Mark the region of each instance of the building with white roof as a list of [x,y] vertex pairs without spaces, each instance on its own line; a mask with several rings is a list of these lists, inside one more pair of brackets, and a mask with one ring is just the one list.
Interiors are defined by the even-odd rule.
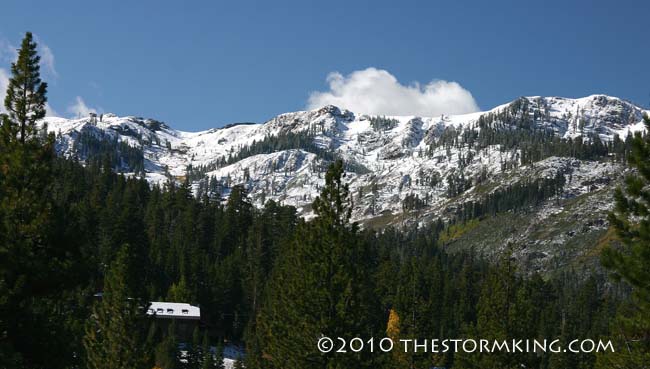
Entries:
[[151,302],[147,312],[148,315],[152,315],[158,318],[177,319],[200,320],[201,317],[200,308],[187,303],[165,302]]
[[147,310],[147,314],[155,319],[156,323],[163,331],[167,331],[172,323],[173,324],[177,340],[181,342],[189,342],[192,340],[193,332],[201,327],[201,312],[199,307],[191,305],[187,303],[167,302],[151,302]]

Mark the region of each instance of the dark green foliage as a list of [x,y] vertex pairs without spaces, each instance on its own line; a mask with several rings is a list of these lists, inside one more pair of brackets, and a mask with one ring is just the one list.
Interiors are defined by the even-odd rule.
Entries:
[[[193,198],[188,187],[171,185],[165,189],[151,188],[147,182],[112,174],[110,162],[103,168],[91,162],[86,169],[71,160],[55,159],[50,140],[45,146],[35,141],[34,151],[18,150],[20,143],[5,137],[12,146],[2,145],[3,175],[0,179],[2,230],[1,236],[3,257],[0,262],[3,313],[0,322],[7,338],[0,345],[3,363],[13,362],[12,367],[18,367],[22,357],[29,358],[31,368],[54,368],[80,364],[85,356],[81,343],[85,322],[90,314],[92,295],[102,289],[106,265],[111,265],[123,243],[132,244],[128,262],[139,267],[130,270],[126,280],[133,282],[129,296],[142,297],[143,301],[162,300],[167,296],[202,306],[204,320],[216,336],[239,341],[256,307],[281,240],[292,234],[297,217],[293,208],[279,206],[271,202],[262,210],[253,209],[242,191],[233,188],[231,200],[225,205],[206,199]],[[23,178],[29,178],[30,186],[25,186]]]
[[[446,228],[440,221],[424,229],[401,232],[389,229],[381,233],[363,232],[347,222],[349,211],[347,189],[337,178],[341,171],[341,163],[328,176],[328,184],[315,206],[319,217],[308,223],[298,222],[295,209],[270,202],[262,209],[253,209],[242,188],[233,189],[225,206],[208,198],[194,199],[187,186],[168,185],[165,189],[151,188],[142,180],[125,178],[92,164],[86,169],[71,161],[54,160],[49,199],[59,215],[53,217],[63,245],[78,249],[79,259],[71,259],[76,283],[84,282],[85,288],[77,294],[83,308],[71,315],[74,328],[89,316],[89,296],[102,289],[105,265],[114,261],[123,243],[133,244],[129,262],[138,266],[126,280],[134,282],[132,295],[155,301],[169,296],[200,305],[211,335],[236,341],[245,339],[247,349],[246,364],[248,368],[282,366],[269,359],[276,356],[300,363],[310,358],[324,365],[338,363],[344,367],[389,367],[390,358],[384,356],[344,355],[334,360],[314,352],[316,332],[345,336],[356,335],[381,337],[391,307],[402,317],[404,336],[455,338],[477,323],[484,282],[492,267],[467,255],[446,255],[437,246],[438,235]],[[591,301],[572,298],[583,287],[573,279],[551,282],[531,281],[516,277],[515,315],[530,316],[529,306],[545,307],[539,323],[516,323],[537,327],[532,335],[551,337],[562,334],[572,337],[602,331],[600,322],[607,321],[607,301],[602,299],[601,287],[588,294],[596,299]],[[419,368],[434,361],[451,367],[455,359],[451,354],[435,358],[419,354],[409,358]],[[62,342],[61,351],[78,352],[83,329],[67,329],[70,339]],[[576,311],[575,322],[585,322],[570,329],[561,323],[568,311]],[[77,287],[72,283],[64,287],[72,296]],[[31,360],[42,356],[34,352],[25,352]],[[67,357],[65,364],[79,363],[73,357]],[[537,291],[548,291],[528,302]],[[580,362],[593,362],[593,354]],[[34,337],[45,328],[34,328]],[[500,211],[509,207],[495,206]]]
[[[621,241],[629,248],[625,251],[619,251],[609,248],[606,253],[603,260],[606,266],[610,267],[615,273],[636,288],[636,294],[641,302],[650,303],[650,191],[648,187],[650,181],[650,136],[637,135],[634,139],[632,152],[629,160],[632,166],[636,169],[637,173],[626,178],[625,190],[619,188],[615,193],[616,211],[610,215],[610,221],[616,229]],[[646,117],[646,126],[650,127],[650,118]],[[635,221],[634,217],[639,217]]]
[[[603,279],[578,280],[573,273],[545,281],[538,276],[525,277],[517,273],[513,263],[509,258],[504,258],[496,267],[467,254],[446,254],[436,246],[436,240],[445,227],[439,222],[429,227],[404,233],[389,229],[381,235],[369,237],[379,247],[380,261],[376,271],[377,294],[381,296],[383,306],[392,307],[400,316],[401,337],[439,339],[460,337],[483,338],[545,338],[554,339],[597,338],[608,332],[607,322],[612,318],[615,301],[606,298]],[[512,367],[551,368],[549,360],[559,354],[492,355],[470,354],[465,355],[418,353],[410,353],[406,359],[416,368],[428,368],[432,366],[471,368],[505,368]],[[595,354],[562,355],[573,364],[565,367],[593,367]]]
[[11,128],[13,135],[17,134],[23,145],[28,138],[36,134],[36,121],[44,117],[46,113],[45,107],[46,101],[47,83],[42,82],[40,78],[40,56],[37,55],[37,44],[33,41],[33,36],[31,32],[27,32],[18,51],[18,58],[11,66],[11,71],[12,75],[9,81],[4,104],[9,114],[9,120],[11,123]]
[[156,367],[163,369],[180,369],[181,366],[178,343],[175,336],[175,322],[173,322],[169,325],[168,330],[164,336],[162,336],[160,343],[156,346],[154,355],[156,356],[154,360]]
[[392,129],[396,127],[399,122],[398,120],[392,118],[388,118],[383,116],[379,116],[375,117],[369,117],[371,127],[376,131],[387,131]]
[[244,147],[237,151],[237,155],[232,155],[227,158],[225,164],[231,164],[247,157],[259,154],[263,154],[291,149],[302,149],[309,152],[326,155],[324,150],[315,145],[313,138],[314,134],[307,132],[301,132],[295,133],[290,131],[285,133],[281,133],[276,136],[267,136],[261,141],[255,141],[250,145]]
[[[328,240],[339,232],[331,229],[321,234],[318,227],[340,227],[347,214],[345,197],[327,195],[333,193],[345,193],[345,189],[333,183],[324,190],[326,195],[314,204],[320,216],[313,221],[297,226],[295,240],[288,243],[271,275],[254,328],[247,335],[248,355],[245,362],[249,368],[313,367],[342,367],[393,367],[393,358],[376,354],[371,358],[321,355],[314,349],[318,335],[336,336],[377,334],[375,323],[385,330],[388,308],[395,309],[401,318],[401,336],[412,338],[447,338],[465,336],[495,338],[587,338],[598,337],[607,331],[607,321],[611,318],[614,302],[604,298],[603,281],[591,279],[583,283],[572,277],[546,281],[536,276],[529,279],[517,274],[512,262],[507,258],[495,268],[466,254],[448,255],[437,248],[438,235],[446,229],[441,221],[429,227],[404,233],[389,229],[381,233],[346,233],[345,245],[353,250],[362,245],[364,257],[357,256],[351,268],[373,276],[371,282],[359,281],[353,296],[360,298],[367,287],[375,291],[364,316],[339,320],[338,309],[323,319],[329,301],[337,301],[335,296],[347,296],[332,283],[341,279],[354,282],[354,274],[338,273],[336,268],[327,268],[332,259],[336,266],[347,265],[344,257],[327,254],[324,250],[337,250],[336,243]],[[562,360],[578,367],[593,367],[595,354],[563,355],[549,362],[553,354],[498,355],[487,359],[475,356],[456,356],[452,354],[409,353],[406,358],[414,368],[428,368],[432,364],[449,367],[519,367],[556,368]],[[325,278],[329,269],[337,277]],[[369,314],[376,317],[367,321]]]
[[[617,279],[621,279],[632,287],[634,300],[622,310],[614,326],[615,337],[626,349],[614,356],[602,356],[598,358],[602,367],[629,367],[646,368],[650,367],[650,187],[650,136],[637,134],[632,143],[632,151],[629,157],[630,165],[636,169],[635,173],[626,178],[624,189],[617,189],[615,196],[615,212],[610,214],[609,219],[624,247],[620,249],[610,247],[604,250],[602,257],[603,264],[612,271]],[[646,128],[650,128],[650,117],[644,116]]]
[[452,198],[457,196],[461,194],[471,188],[472,184],[470,180],[465,177],[462,171],[459,175],[455,172],[448,175],[446,179],[447,181],[447,197]]
[[425,200],[418,198],[420,197],[416,194],[410,194],[405,197],[405,198],[402,203],[402,207],[403,211],[418,210],[423,208],[427,205],[426,204]]
[[144,174],[144,154],[141,148],[133,147],[125,142],[118,140],[117,136],[113,137],[94,127],[88,127],[80,132],[73,145],[72,152],[77,158],[86,162],[103,163],[109,162],[112,169],[121,172],[132,172],[140,174]]
[[[87,325],[84,346],[86,350],[88,368],[95,369],[144,369],[151,366],[145,339],[146,327],[145,311],[148,304],[135,297],[135,289],[129,286],[138,280],[132,278],[134,265],[132,265],[131,250],[127,244],[120,249],[106,274],[101,301],[96,304]],[[170,366],[163,369],[172,369]]]
[[85,302],[78,293],[81,287],[76,278],[76,264],[81,258],[80,251],[76,244],[67,244],[65,234],[60,226],[68,212],[52,195],[54,188],[52,178],[55,173],[54,137],[36,129],[35,121],[44,115],[46,84],[40,81],[36,47],[31,34],[27,33],[18,54],[18,59],[13,65],[5,106],[10,115],[1,115],[0,146],[0,367],[27,368],[59,367],[65,365],[81,350],[80,340],[71,338],[79,325],[78,317],[86,313]]
[[279,262],[273,272],[262,309],[256,322],[260,357],[257,362],[251,360],[246,363],[252,367],[279,368],[295,367],[314,368],[374,367],[374,359],[367,353],[336,355],[323,355],[317,350],[316,343],[321,335],[333,337],[354,337],[358,334],[368,338],[381,331],[383,313],[372,291],[372,285],[367,277],[370,272],[373,259],[371,249],[359,236],[357,225],[349,223],[351,209],[348,187],[342,181],[343,163],[338,161],[327,171],[325,187],[313,204],[317,217],[311,222],[299,224],[293,238],[278,258]]
[[559,173],[553,178],[543,178],[532,180],[525,180],[505,188],[497,190],[487,195],[482,199],[478,201],[470,201],[463,204],[456,212],[455,221],[465,221],[487,215],[494,215],[501,212],[522,210],[539,204],[548,199],[561,194],[565,183],[565,177],[563,173]]

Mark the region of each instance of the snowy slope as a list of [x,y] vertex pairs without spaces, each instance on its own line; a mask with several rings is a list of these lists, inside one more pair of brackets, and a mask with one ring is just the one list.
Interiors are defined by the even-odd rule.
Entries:
[[[577,99],[554,97],[529,97],[482,112],[463,115],[430,117],[400,116],[383,118],[392,122],[386,129],[373,129],[372,122],[376,118],[329,106],[320,109],[282,114],[262,124],[242,124],[198,132],[182,132],[155,120],[105,114],[101,122],[92,123],[90,118],[72,120],[49,117],[43,120],[51,131],[57,134],[57,148],[61,155],[76,156],[75,143],[82,132],[116,140],[141,149],[144,157],[144,175],[152,183],[160,184],[169,180],[182,181],[190,167],[195,169],[192,179],[195,191],[218,191],[217,195],[226,196],[233,185],[245,185],[257,207],[269,199],[296,206],[301,214],[310,217],[310,205],[324,183],[324,171],[330,158],[341,157],[348,163],[347,177],[355,203],[353,217],[358,220],[386,219],[389,223],[398,221],[404,199],[414,195],[426,200],[425,214],[440,214],[450,202],[470,199],[479,181],[516,181],[527,170],[525,166],[507,169],[504,163],[517,162],[518,150],[501,150],[498,144],[475,151],[462,147],[446,147],[436,144],[452,131],[459,136],[464,129],[479,130],[479,117],[500,113],[516,104],[526,104],[538,127],[552,132],[559,137],[592,139],[596,135],[604,142],[611,142],[617,134],[623,140],[629,133],[643,130],[642,115],[646,112],[639,107],[620,99],[603,95],[595,95]],[[285,145],[277,149],[268,149],[244,155],[245,149],[266,140],[298,136],[308,137],[309,147]],[[450,199],[448,186],[451,177],[461,175],[470,182],[464,199]],[[597,163],[582,162],[575,166],[585,182],[598,175]],[[549,158],[539,165],[553,170],[566,165],[566,159]],[[624,169],[612,163],[609,172],[616,174]],[[588,189],[566,188],[574,196]],[[466,162],[461,169],[458,163],[462,160]],[[547,176],[541,172],[534,172],[538,176]]]

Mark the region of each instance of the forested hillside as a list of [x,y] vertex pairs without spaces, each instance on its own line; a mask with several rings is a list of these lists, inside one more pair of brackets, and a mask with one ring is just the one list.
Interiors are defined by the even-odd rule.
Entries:
[[[626,293],[605,288],[604,279],[592,278],[579,282],[567,275],[547,282],[538,277],[522,279],[507,257],[494,266],[465,253],[449,255],[438,247],[438,240],[445,228],[440,225],[405,232],[389,229],[384,232],[362,231],[346,220],[346,208],[328,208],[339,201],[323,201],[319,216],[309,223],[297,218],[295,208],[280,206],[271,201],[260,211],[251,206],[244,191],[235,188],[224,206],[206,196],[196,200],[186,186],[150,187],[145,180],[123,178],[102,166],[83,166],[68,160],[51,158],[49,177],[40,172],[42,193],[48,213],[28,236],[39,241],[28,245],[10,242],[3,272],[5,286],[11,287],[3,304],[3,330],[7,333],[2,357],[15,359],[17,367],[66,367],[83,363],[89,354],[82,338],[92,333],[95,322],[90,318],[94,305],[127,303],[129,297],[140,301],[140,312],[149,300],[183,301],[202,306],[209,343],[216,346],[226,340],[246,343],[248,367],[313,367],[319,367],[336,358],[346,367],[391,367],[393,358],[385,355],[327,357],[317,353],[314,339],[320,331],[333,335],[383,335],[391,309],[401,317],[400,334],[407,338],[469,335],[485,323],[503,325],[500,332],[478,331],[482,337],[501,334],[588,336],[606,333],[617,302]],[[107,315],[103,323],[124,335],[99,338],[102,345],[147,357],[140,368],[167,361],[157,348],[167,332],[155,331],[154,323],[135,313],[132,322],[120,322]],[[399,359],[412,361],[419,366],[435,360],[449,367],[455,360],[451,355],[435,359],[428,354]],[[112,293],[116,283],[124,300],[95,300],[96,292]],[[570,356],[566,359],[593,364],[594,355]],[[538,364],[547,359],[532,357],[509,358]],[[356,302],[340,311],[338,301],[352,299]],[[491,293],[506,286],[511,290],[507,296]],[[334,166],[328,175],[334,182],[340,174]],[[107,351],[101,362],[110,362],[114,351]],[[580,323],[574,327],[563,326],[562,319]],[[337,318],[323,320],[333,308]],[[343,196],[336,185],[331,196]],[[125,308],[113,307],[112,314],[119,314]],[[487,306],[501,310],[486,314]],[[519,330],[507,328],[516,321]],[[28,206],[37,212],[43,205]],[[109,276],[118,281],[108,285]]]

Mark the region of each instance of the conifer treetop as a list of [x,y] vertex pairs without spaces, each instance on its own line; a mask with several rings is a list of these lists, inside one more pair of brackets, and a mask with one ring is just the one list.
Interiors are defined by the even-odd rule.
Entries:
[[11,66],[12,75],[9,82],[4,104],[8,114],[9,121],[14,131],[19,131],[21,143],[24,143],[27,137],[34,134],[36,130],[35,123],[36,121],[45,117],[47,97],[46,98],[47,84],[40,79],[40,57],[37,52],[37,45],[31,32],[27,32],[18,51],[18,58]]
[[345,174],[343,161],[339,159],[332,163],[329,167],[325,177],[326,182],[325,187],[319,196],[314,200],[313,205],[314,210],[317,215],[322,218],[327,219],[332,221],[332,225],[342,225],[347,223],[351,216],[352,207],[350,201],[348,184],[343,184],[343,178]]

